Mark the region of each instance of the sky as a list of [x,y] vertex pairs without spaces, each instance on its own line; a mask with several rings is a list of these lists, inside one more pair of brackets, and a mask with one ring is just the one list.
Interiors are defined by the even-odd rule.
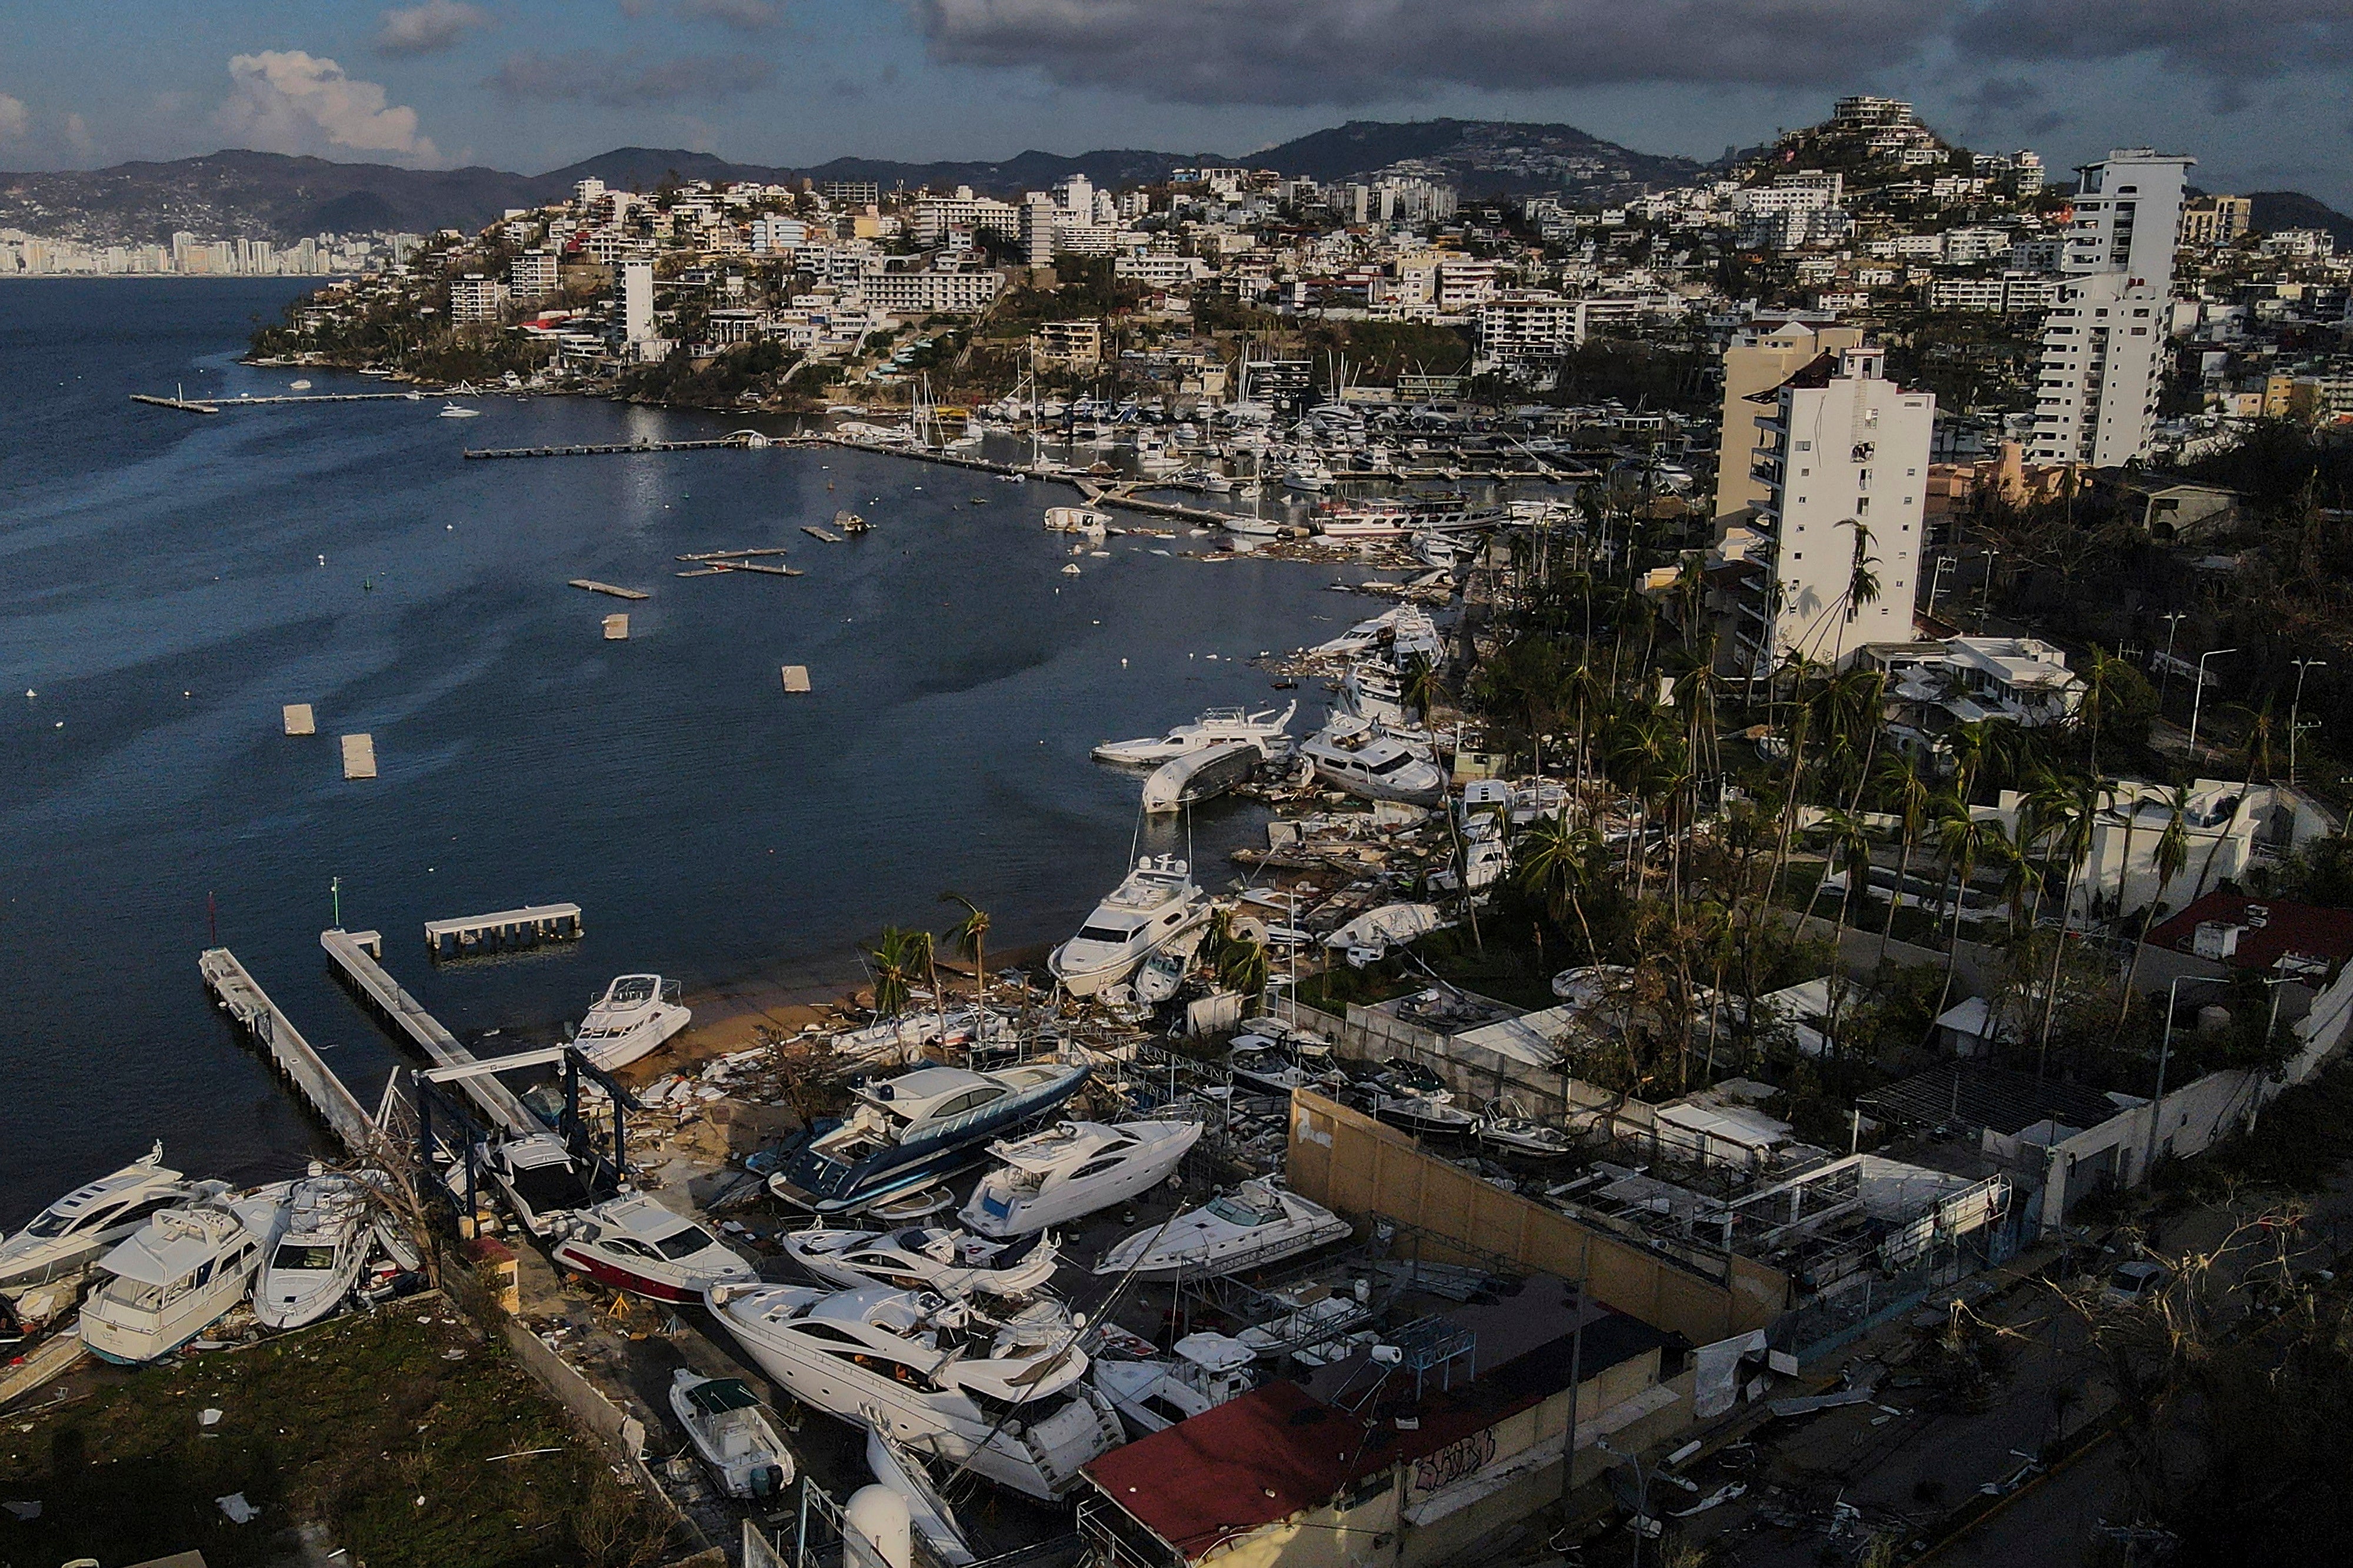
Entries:
[[2033,147],[2058,171],[2118,146],[2146,144],[2199,158],[2193,180],[2207,190],[2297,189],[2353,207],[2353,0],[425,0],[391,5],[328,0],[206,0],[200,5],[0,0],[0,169],[59,169],[245,147],[432,168],[477,163],[535,174],[621,144],[688,148],[752,163],[807,166],[836,156],[996,160],[1032,148],[1064,153],[1120,147],[1236,156],[1348,119],[1477,118],[1564,121],[1641,151],[1708,157],[1824,118],[1838,93],[1872,90],[1910,98],[1947,137],[1977,148]]

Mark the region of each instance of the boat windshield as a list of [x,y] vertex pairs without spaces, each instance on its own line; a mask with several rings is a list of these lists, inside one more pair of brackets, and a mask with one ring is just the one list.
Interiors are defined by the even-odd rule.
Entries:
[[607,994],[607,1004],[616,1006],[629,1006],[640,1005],[652,998],[656,983],[651,977],[635,976],[615,982]]
[[681,1260],[715,1245],[712,1237],[699,1226],[689,1226],[650,1243],[665,1259],[672,1261]]
[[73,1221],[69,1215],[54,1210],[47,1210],[36,1216],[26,1226],[24,1235],[45,1239],[54,1238],[63,1235],[71,1227]]
[[1090,924],[1082,927],[1077,934],[1076,940],[1114,945],[1124,945],[1134,933],[1130,931]]
[[329,1271],[334,1267],[335,1254],[333,1247],[289,1243],[280,1246],[273,1257],[271,1268],[280,1271]]
[[1280,1216],[1277,1205],[1257,1203],[1237,1196],[1221,1196],[1212,1200],[1208,1206],[1211,1214],[1232,1224],[1247,1227],[1269,1224]]

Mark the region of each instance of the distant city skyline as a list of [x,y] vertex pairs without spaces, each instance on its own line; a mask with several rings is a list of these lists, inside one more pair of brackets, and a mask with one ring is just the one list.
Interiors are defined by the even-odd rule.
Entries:
[[533,174],[625,143],[689,148],[753,163],[809,165],[843,154],[928,161],[1129,147],[1237,155],[1350,118],[1562,121],[1641,151],[1706,157],[1817,119],[1839,91],[1883,91],[1913,99],[1931,125],[1974,148],[2037,147],[2056,169],[2142,142],[2196,155],[2203,188],[2302,188],[2342,206],[2353,202],[2347,71],[2353,61],[2353,2],[2251,0],[2229,8],[2092,0],[1699,0],[1644,8],[1575,0],[1467,9],[1421,0],[438,0],[277,7],[238,0],[164,15],[19,0],[0,54],[0,168],[81,168],[243,147],[427,167],[480,164]]

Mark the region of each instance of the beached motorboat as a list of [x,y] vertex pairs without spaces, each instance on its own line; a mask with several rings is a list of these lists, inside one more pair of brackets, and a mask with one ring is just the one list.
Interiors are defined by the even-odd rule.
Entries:
[[912,1530],[922,1537],[931,1560],[942,1568],[966,1568],[978,1560],[960,1522],[921,1458],[893,1437],[883,1425],[869,1422],[865,1460],[877,1483],[900,1495],[908,1506]]
[[1099,1275],[1189,1276],[1198,1279],[1234,1274],[1319,1247],[1350,1235],[1350,1224],[1329,1211],[1262,1178],[1244,1183],[1199,1207],[1180,1212],[1164,1224],[1142,1227],[1112,1246],[1093,1271]]
[[1374,1113],[1382,1121],[1412,1132],[1433,1136],[1467,1136],[1477,1131],[1479,1117],[1448,1100],[1416,1095],[1380,1095],[1374,1101]]
[[770,1193],[795,1206],[828,1215],[858,1212],[936,1184],[938,1179],[977,1160],[989,1139],[1026,1128],[1066,1101],[1088,1078],[1087,1066],[1037,1061],[984,1072],[944,1067],[923,1067],[893,1079],[859,1085],[850,1117],[815,1138],[769,1179]]
[[1297,707],[1295,700],[1282,710],[1249,711],[1238,707],[1211,708],[1192,722],[1175,726],[1162,736],[1101,743],[1091,753],[1099,762],[1155,766],[1196,751],[1240,740],[1273,743],[1285,738]]
[[1067,1121],[1018,1142],[993,1143],[989,1152],[1000,1163],[983,1178],[957,1217],[973,1232],[995,1237],[1019,1236],[1066,1224],[1141,1195],[1171,1175],[1203,1133],[1198,1121],[1144,1121],[1117,1123]]
[[1228,1050],[1227,1067],[1237,1080],[1271,1093],[1287,1095],[1296,1088],[1319,1089],[1324,1087],[1317,1076],[1307,1071],[1272,1039],[1261,1036],[1247,1035],[1236,1037]]
[[1257,1383],[1251,1350],[1232,1337],[1201,1331],[1178,1339],[1168,1359],[1095,1360],[1092,1374],[1095,1385],[1110,1398],[1123,1418],[1140,1437],[1203,1413],[1250,1391]]
[[1206,923],[1210,913],[1208,897],[1192,880],[1187,861],[1171,856],[1145,857],[1094,910],[1073,937],[1051,951],[1047,967],[1057,983],[1073,998],[1083,998],[1129,978],[1155,952]]
[[671,1038],[691,1021],[691,1012],[679,1003],[680,984],[653,974],[627,974],[617,978],[592,1003],[571,1042],[596,1065],[609,1071],[637,1060]]
[[1059,1262],[1058,1244],[1050,1233],[1039,1231],[1009,1241],[982,1237],[942,1226],[877,1231],[819,1227],[779,1234],[776,1240],[789,1257],[816,1278],[849,1289],[879,1283],[906,1289],[928,1289],[949,1296],[990,1295],[1017,1300],[1035,1293],[1051,1279]]
[[1129,986],[1136,1002],[1149,1009],[1173,998],[1181,986],[1207,928],[1200,928],[1159,949],[1138,969]]
[[286,1211],[286,1188],[283,1184],[245,1196],[222,1198],[159,1212],[96,1264],[104,1280],[83,1304],[79,1332],[94,1355],[120,1364],[142,1365],[175,1352],[245,1300],[266,1250],[275,1242]]
[[1384,953],[1445,927],[1449,923],[1436,906],[1425,903],[1394,903],[1371,910],[1324,935],[1324,946],[1333,950],[1362,949]]
[[1145,781],[1140,804],[1147,815],[1166,814],[1216,798],[1250,779],[1271,754],[1264,743],[1253,741],[1231,741],[1198,750],[1164,763]]
[[1480,1119],[1474,1133],[1480,1143],[1498,1154],[1513,1158],[1551,1160],[1575,1153],[1576,1144],[1567,1131],[1516,1115],[1500,1113],[1492,1110]]
[[1317,775],[1335,787],[1363,799],[1434,805],[1445,796],[1446,776],[1426,749],[1357,721],[1336,721],[1300,745],[1301,753],[1314,763]]
[[703,1226],[642,1194],[633,1194],[551,1219],[551,1233],[561,1237],[550,1253],[554,1262],[607,1286],[670,1303],[698,1301],[715,1284],[755,1281],[757,1269]]
[[670,1407],[702,1460],[726,1496],[749,1500],[779,1498],[796,1479],[796,1467],[790,1453],[767,1419],[757,1397],[741,1379],[705,1377],[684,1366],[675,1370],[670,1397]]
[[337,1310],[352,1295],[376,1241],[367,1198],[358,1177],[327,1173],[314,1165],[311,1174],[292,1184],[284,1230],[261,1266],[252,1297],[256,1317],[266,1329],[290,1330],[316,1321]]
[[586,1175],[562,1139],[550,1131],[507,1138],[486,1150],[480,1167],[505,1199],[511,1211],[530,1234],[544,1237],[552,1234],[556,1216],[594,1206],[597,1201]]
[[1368,660],[1352,661],[1342,679],[1339,694],[1339,711],[1369,723],[1400,727],[1407,721],[1401,682],[1395,670]]
[[0,1240],[0,1287],[13,1289],[51,1282],[79,1271],[100,1255],[139,1231],[157,1212],[228,1192],[227,1183],[189,1184],[181,1173],[163,1166],[164,1148],[159,1141],[148,1154],[124,1167],[78,1188],[49,1205],[18,1231]]
[[845,1291],[787,1285],[720,1286],[707,1299],[716,1319],[765,1373],[806,1405],[828,1415],[886,1430],[903,1444],[1036,1498],[1057,1500],[1075,1486],[1083,1466],[1126,1439],[1114,1410],[1085,1380],[1089,1358],[1077,1343],[1082,1331],[1060,1304],[1039,1300],[1008,1316],[987,1314],[968,1301],[877,1286]]

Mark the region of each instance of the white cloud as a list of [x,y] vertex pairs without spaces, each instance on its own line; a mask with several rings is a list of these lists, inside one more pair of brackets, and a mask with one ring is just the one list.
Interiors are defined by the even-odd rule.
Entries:
[[7,94],[0,94],[0,141],[11,141],[19,139],[26,135],[30,124],[29,111],[22,100]]
[[240,55],[227,62],[237,89],[220,110],[220,124],[259,150],[293,153],[317,150],[322,146],[399,154],[425,163],[438,156],[431,139],[418,133],[417,111],[406,106],[387,106],[385,89],[379,84],[350,78],[337,62],[297,50]]
[[493,18],[480,6],[457,0],[425,0],[424,4],[383,12],[375,47],[378,53],[390,56],[421,55],[445,51],[454,47],[468,32],[491,26]]
[[95,140],[89,129],[83,115],[78,112],[68,112],[64,121],[64,135],[69,145],[77,155],[87,157],[95,151]]

